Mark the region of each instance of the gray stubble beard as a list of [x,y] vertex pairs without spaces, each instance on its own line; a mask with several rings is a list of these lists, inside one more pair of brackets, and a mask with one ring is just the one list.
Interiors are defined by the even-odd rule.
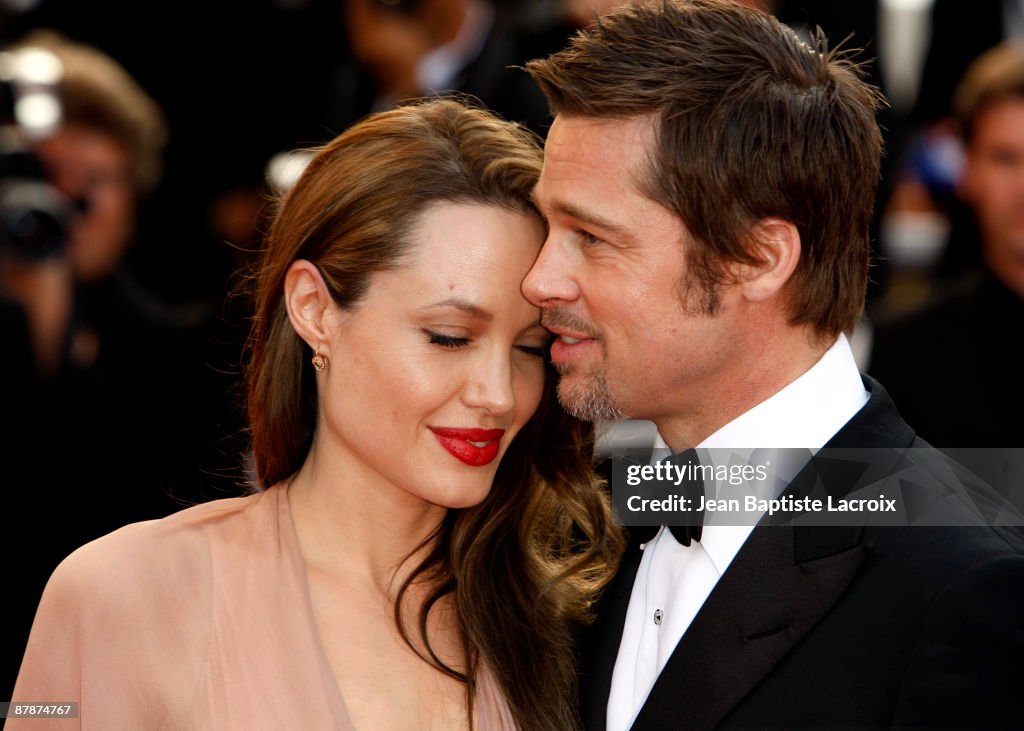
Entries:
[[561,376],[557,391],[558,399],[563,408],[573,417],[587,422],[616,421],[628,418],[617,406],[611,394],[603,372],[599,369],[587,376],[584,384],[570,388],[565,381],[572,368],[567,366],[556,364],[556,368]]

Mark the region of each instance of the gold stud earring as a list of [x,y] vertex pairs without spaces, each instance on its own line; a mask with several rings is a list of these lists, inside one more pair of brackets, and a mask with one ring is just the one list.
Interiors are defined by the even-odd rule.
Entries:
[[318,373],[325,370],[328,364],[328,359],[317,350],[311,361],[314,368]]

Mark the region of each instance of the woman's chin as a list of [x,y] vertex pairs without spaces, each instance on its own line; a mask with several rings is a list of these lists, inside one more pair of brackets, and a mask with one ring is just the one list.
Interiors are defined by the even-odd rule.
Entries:
[[447,485],[431,491],[427,494],[420,493],[427,501],[439,507],[447,509],[462,509],[474,507],[482,503],[487,497],[490,491],[491,485],[489,480],[486,485],[476,484],[466,484],[460,485],[454,481]]

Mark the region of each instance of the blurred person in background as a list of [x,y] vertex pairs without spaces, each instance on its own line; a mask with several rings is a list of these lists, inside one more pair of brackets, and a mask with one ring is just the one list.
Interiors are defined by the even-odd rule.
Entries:
[[48,375],[55,375],[67,357],[78,366],[91,366],[99,356],[99,344],[84,312],[72,312],[76,287],[84,300],[78,304],[88,309],[93,289],[125,275],[117,268],[134,236],[138,196],[148,191],[158,179],[166,133],[160,111],[123,69],[99,51],[61,38],[56,34],[40,32],[24,40],[21,46],[45,49],[61,61],[64,73],[59,86],[62,122],[55,132],[33,142],[48,181],[80,209],[70,225],[63,250],[45,261],[19,266],[18,262],[9,262],[3,273],[4,291],[22,304],[31,325],[37,367]]
[[959,285],[923,310],[877,326],[869,371],[885,383],[900,405],[901,412],[930,442],[943,447],[1024,447],[1024,391],[1019,386],[1020,333],[1024,324],[1024,45],[1007,42],[981,56],[967,71],[954,97],[954,112],[965,149],[965,160],[957,191],[975,219],[974,236],[962,243],[975,251],[984,264],[962,276]]
[[920,124],[931,124],[946,118],[953,112],[955,90],[967,69],[980,55],[1007,40],[1024,38],[1024,0],[978,0],[968,3],[958,0],[934,0],[931,11],[930,39],[923,71],[922,86],[915,113]]
[[886,295],[885,311],[892,313],[919,308],[932,296],[948,294],[967,269],[982,265],[980,250],[974,243],[974,212],[966,205],[957,186],[963,173],[964,156],[954,108],[954,91],[971,63],[987,51],[1005,41],[1024,41],[1024,0],[979,0],[967,3],[960,0],[917,0],[928,7],[928,36],[917,97],[907,119],[902,141],[888,148],[888,157],[899,166],[887,212],[898,214],[891,219],[896,224],[884,244],[896,247],[890,252],[893,270],[901,268],[900,260],[909,255],[909,270]]
[[[550,52],[564,43],[564,32],[547,35],[527,28],[511,7],[488,0],[344,0],[344,20],[351,51],[357,66],[341,70],[336,102],[336,121],[344,125],[371,110],[387,109],[402,100],[419,96],[459,92],[476,98],[506,119],[521,122],[540,133],[548,127],[549,115],[543,96],[524,71],[516,67],[538,54]],[[551,47],[538,47],[538,39],[546,40]]]
[[127,73],[103,52],[51,33],[35,33],[16,47],[42,49],[56,56],[64,70],[57,87],[62,117],[54,133],[29,140],[44,182],[73,209],[59,245],[39,258],[27,259],[5,252],[0,263],[0,290],[10,312],[0,336],[6,345],[18,341],[29,343],[35,390],[27,384],[7,384],[21,394],[32,393],[21,417],[4,410],[4,431],[32,433],[32,449],[26,450],[16,441],[4,442],[4,460],[23,481],[7,488],[17,494],[15,516],[5,532],[5,565],[14,565],[25,579],[12,590],[8,606],[19,618],[11,625],[3,665],[4,686],[8,689],[44,579],[67,551],[124,523],[167,515],[193,496],[200,447],[194,442],[205,410],[202,329],[205,311],[188,307],[170,308],[149,292],[124,264],[128,248],[145,243],[135,241],[141,200],[159,179],[166,130],[160,109]]

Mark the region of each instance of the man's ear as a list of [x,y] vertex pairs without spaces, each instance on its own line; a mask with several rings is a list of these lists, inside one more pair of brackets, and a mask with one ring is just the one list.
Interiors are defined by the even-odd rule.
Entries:
[[756,223],[750,231],[750,244],[763,261],[754,265],[742,265],[739,269],[738,284],[743,297],[749,301],[760,302],[773,298],[783,290],[796,268],[800,258],[801,250],[800,236],[794,224],[779,218],[765,218]]
[[328,313],[336,307],[320,272],[316,266],[307,260],[300,259],[291,264],[286,274],[284,289],[284,299],[289,319],[296,333],[316,352],[329,350]]

